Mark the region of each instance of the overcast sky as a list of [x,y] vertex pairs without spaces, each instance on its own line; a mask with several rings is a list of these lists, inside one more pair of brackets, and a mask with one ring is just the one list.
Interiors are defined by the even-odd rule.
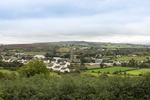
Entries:
[[15,43],[27,43],[40,42],[61,41],[88,41],[105,42],[109,42],[140,43],[150,43],[150,0],[0,0],[0,43],[6,44]]

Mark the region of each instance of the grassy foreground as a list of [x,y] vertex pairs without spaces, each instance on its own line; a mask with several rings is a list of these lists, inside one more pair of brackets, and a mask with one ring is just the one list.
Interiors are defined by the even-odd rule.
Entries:
[[4,80],[0,80],[0,100],[149,100],[150,96],[150,91],[149,93],[150,87],[150,80],[149,76],[139,77],[138,78],[134,77],[133,78],[127,77],[95,77],[85,76],[77,74],[67,74],[65,75],[60,76],[62,77],[58,77],[54,75],[50,76],[38,75],[28,78],[24,77],[16,78],[18,79]]

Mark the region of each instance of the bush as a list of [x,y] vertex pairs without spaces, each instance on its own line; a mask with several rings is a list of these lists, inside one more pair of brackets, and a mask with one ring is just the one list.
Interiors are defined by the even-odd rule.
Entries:
[[29,77],[33,76],[37,74],[48,74],[49,71],[48,70],[46,67],[46,66],[42,61],[34,60],[36,61],[32,61],[27,64],[19,69],[20,74],[22,74],[24,76]]
[[60,77],[50,76],[48,77],[44,75],[40,74],[37,74],[32,77],[27,78],[27,77],[18,78],[13,80],[0,80],[0,96],[2,100],[149,100],[150,96],[150,75],[148,74],[147,74],[142,77],[131,77],[133,78],[127,77],[105,77],[107,76],[95,77],[84,76],[77,74],[69,74],[63,75]]
[[5,77],[4,73],[0,72],[0,79],[4,78]]
[[12,72],[10,73],[6,73],[0,72],[0,79],[4,79],[7,80],[5,79],[10,80],[16,79],[17,75],[16,74]]

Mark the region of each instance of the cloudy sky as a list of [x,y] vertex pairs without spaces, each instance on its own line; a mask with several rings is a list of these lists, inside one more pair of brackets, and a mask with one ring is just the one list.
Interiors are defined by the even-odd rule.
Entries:
[[28,43],[39,42],[62,41],[87,41],[106,42],[110,42],[141,43],[146,43],[150,44],[150,0],[0,0],[0,43],[6,44],[15,43]]

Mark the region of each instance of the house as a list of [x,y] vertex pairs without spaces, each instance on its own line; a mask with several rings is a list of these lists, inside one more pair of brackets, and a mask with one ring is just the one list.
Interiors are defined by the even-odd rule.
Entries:
[[70,72],[70,69],[68,68],[62,68],[61,67],[60,72],[65,73],[66,72]]
[[8,57],[2,59],[4,60],[1,61],[8,62],[13,62],[19,60],[15,57],[11,57],[7,58]]
[[120,66],[122,63],[119,61],[114,61],[113,63],[118,66]]
[[109,67],[111,67],[115,64],[113,63],[103,63],[104,66]]
[[62,59],[63,58],[58,57],[53,57],[52,63],[60,62],[58,61]]
[[103,59],[95,59],[95,63],[100,64],[103,62]]
[[24,59],[21,59],[19,60],[16,61],[23,64],[27,64],[28,62],[28,61]]
[[51,70],[61,72],[63,73],[66,72],[70,72],[69,65],[70,67],[70,62],[66,62],[68,61],[61,59],[63,58],[59,59],[61,58],[54,58],[54,62],[53,60],[51,64],[53,65],[51,67],[50,63],[47,68],[49,69],[53,69]]
[[45,59],[45,56],[43,55],[36,55],[35,54],[34,59]]
[[26,55],[23,53],[15,53],[15,56],[19,56],[18,57]]
[[49,64],[50,62],[50,60],[45,60],[43,61],[45,64]]
[[11,62],[11,59],[4,59],[1,61],[7,62]]

